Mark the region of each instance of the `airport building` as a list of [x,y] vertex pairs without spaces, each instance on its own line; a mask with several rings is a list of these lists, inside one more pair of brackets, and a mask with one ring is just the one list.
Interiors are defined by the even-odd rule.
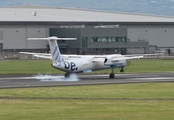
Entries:
[[159,16],[151,15],[134,14],[103,11],[88,10],[69,8],[40,6],[26,5],[27,6],[22,6],[7,8],[0,8],[0,51],[44,51],[49,51],[48,41],[28,41],[27,38],[40,38],[52,36],[63,37],[74,37],[78,39],[75,41],[66,41],[62,40],[58,42],[60,48],[62,53],[85,54],[96,54],[119,53],[123,54],[142,53],[153,53],[157,50],[162,49],[174,49],[174,17]]

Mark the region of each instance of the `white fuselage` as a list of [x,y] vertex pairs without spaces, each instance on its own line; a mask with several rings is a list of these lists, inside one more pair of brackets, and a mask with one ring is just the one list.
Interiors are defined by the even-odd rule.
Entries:
[[104,63],[104,59],[103,61],[96,61],[98,62],[93,61],[93,58],[95,57],[91,56],[86,56],[88,57],[83,56],[82,58],[72,58],[65,60],[58,65],[59,64],[52,64],[52,68],[53,67],[60,70],[71,73],[86,72],[90,72],[94,70],[108,69],[112,67],[117,68],[121,67],[125,67],[126,65],[125,60],[122,60],[115,62],[114,66],[107,65]]

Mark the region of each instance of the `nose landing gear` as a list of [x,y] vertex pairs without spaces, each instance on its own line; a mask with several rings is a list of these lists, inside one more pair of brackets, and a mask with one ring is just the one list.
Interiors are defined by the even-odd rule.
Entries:
[[114,79],[115,78],[114,69],[114,68],[111,69],[112,71],[109,76],[110,79]]
[[[109,78],[112,79],[116,78],[115,77],[114,70],[114,68],[110,69],[112,70],[110,74],[109,73]],[[121,67],[120,72],[123,73],[124,71],[123,67],[122,69]]]

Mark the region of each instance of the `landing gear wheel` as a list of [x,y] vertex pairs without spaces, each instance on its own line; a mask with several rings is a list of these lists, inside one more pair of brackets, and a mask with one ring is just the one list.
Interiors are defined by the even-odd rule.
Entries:
[[110,79],[114,79],[115,78],[115,74],[113,73],[112,72],[109,76]]
[[124,71],[123,67],[122,69],[121,67],[120,72],[123,73]]
[[70,74],[69,73],[65,73],[65,78],[69,78],[70,76]]

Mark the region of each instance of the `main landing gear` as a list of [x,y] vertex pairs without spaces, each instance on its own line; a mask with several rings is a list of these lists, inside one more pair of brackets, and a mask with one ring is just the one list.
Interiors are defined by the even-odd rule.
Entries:
[[120,72],[123,73],[124,71],[123,67],[122,69],[121,67]]
[[70,78],[70,74],[69,73],[65,73],[64,77],[65,75],[65,78]]
[[[114,68],[110,69],[112,70],[110,74],[109,73],[109,78],[112,79],[116,78],[115,77],[114,70]],[[123,73],[124,71],[123,67],[122,69],[121,67],[120,72]]]

